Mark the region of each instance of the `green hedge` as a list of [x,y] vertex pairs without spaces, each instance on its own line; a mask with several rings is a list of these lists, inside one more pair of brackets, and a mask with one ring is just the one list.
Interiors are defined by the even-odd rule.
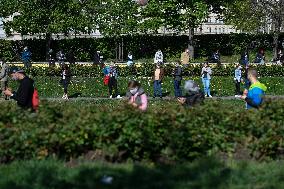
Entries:
[[121,162],[129,160],[138,161],[158,161],[162,159],[169,161],[186,161],[195,159],[202,156],[211,155],[222,152],[228,155],[243,152],[245,157],[250,155],[257,159],[280,158],[283,148],[284,131],[283,126],[284,101],[279,100],[272,102],[267,100],[266,105],[259,111],[252,110],[248,111],[234,103],[230,104],[219,101],[206,101],[205,105],[190,109],[186,109],[173,103],[155,104],[151,102],[148,112],[142,113],[122,104],[118,106],[114,104],[104,105],[89,103],[89,105],[72,104],[61,102],[52,103],[43,101],[38,114],[32,114],[15,109],[14,105],[10,103],[1,103],[1,109],[10,111],[0,111],[0,162],[9,162],[15,160],[52,157],[56,157],[67,160],[81,156],[90,152],[94,152],[93,158],[102,159],[113,162]]
[[[149,63],[145,63],[140,66],[128,67],[119,67],[118,69],[120,77],[135,76],[148,77],[152,77],[154,72],[154,65]],[[76,65],[71,68],[71,75],[79,77],[103,77],[102,68],[99,66],[92,66]],[[284,76],[284,67],[277,65],[268,66],[262,65],[257,66],[253,66],[258,70],[260,77],[280,77]],[[61,76],[61,68],[37,67],[33,66],[30,70],[26,70],[28,74],[34,77],[39,76]],[[213,76],[234,76],[235,65],[228,65],[220,67],[213,66],[212,71],[213,69]],[[199,65],[195,64],[191,64],[188,68],[184,69],[183,75],[188,76],[200,76],[201,74],[202,65],[200,63]],[[165,76],[172,76],[173,68],[174,70],[174,65],[169,64],[164,66],[165,70]]]
[[[172,59],[179,58],[181,53],[187,45],[188,41],[188,36],[161,36],[140,35],[136,36],[124,36],[120,39],[114,38],[104,38],[94,39],[90,38],[57,40],[52,41],[51,48],[57,52],[61,49],[65,50],[67,52],[72,48],[74,49],[78,61],[92,61],[92,55],[96,50],[100,50],[104,56],[105,59],[112,59],[116,58],[116,53],[117,43],[122,41],[123,37],[124,45],[124,59],[126,59],[129,51],[133,53],[135,60],[147,58],[153,59],[157,49],[161,49],[164,53],[166,59]],[[255,53],[259,48],[263,48],[268,51],[271,51],[273,47],[273,36],[268,34],[251,35],[247,34],[224,34],[222,35],[216,34],[210,35],[197,35],[194,37],[195,43],[195,58],[207,57],[211,55],[217,48],[220,49],[221,55],[230,56],[234,54],[238,54],[248,47]],[[32,57],[33,61],[45,61],[45,51],[46,53],[45,45],[46,41],[43,39],[29,39],[31,40],[17,41],[8,41],[0,40],[0,47],[5,47],[0,50],[0,57],[4,56],[8,61],[15,61],[19,60],[19,56],[24,46],[28,46],[32,52]],[[281,42],[283,38],[283,34],[278,41]],[[251,57],[252,60],[255,57]]]

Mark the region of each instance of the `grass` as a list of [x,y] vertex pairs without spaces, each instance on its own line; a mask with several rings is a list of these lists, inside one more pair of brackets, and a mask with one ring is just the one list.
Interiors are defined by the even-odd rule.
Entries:
[[[188,189],[192,188],[196,189],[200,188],[209,189],[220,189],[253,188],[261,189],[274,188],[283,189],[283,168],[284,162],[256,163],[257,162],[236,162],[234,161],[222,162],[213,158],[207,158],[195,161],[191,163],[187,163],[179,165],[160,165],[138,164],[110,164],[94,162],[82,162],[74,167],[68,167],[68,164],[54,160],[17,162],[7,165],[1,165],[0,170],[0,189],[41,189],[54,188],[61,189],[65,188],[72,189],[92,189],[97,188],[102,189],[106,188],[119,189],[158,189],[162,188],[171,189]],[[104,178],[108,178],[112,182],[105,182]]]
[[[108,87],[103,85],[103,78],[92,78],[74,77],[69,87],[69,95],[76,97],[80,96],[83,97],[108,97]],[[61,97],[63,93],[62,87],[59,83],[60,77],[35,77],[35,84],[39,91],[40,97]],[[213,77],[211,84],[211,93],[215,96],[233,96],[235,88],[233,78],[231,77]],[[138,78],[134,77],[122,77],[118,79],[118,86],[120,94],[123,95],[127,92],[127,84],[129,80],[134,79],[138,80],[142,85],[148,95],[151,96],[153,95],[153,84],[151,78],[143,77]],[[268,86],[267,94],[272,95],[284,95],[284,77],[264,77],[259,80]],[[173,79],[168,77],[164,79],[162,87],[165,96],[174,96],[174,92]],[[190,79],[194,80],[202,87],[201,79],[198,77],[194,77],[188,78],[187,76],[183,81]],[[17,83],[13,82],[10,82],[10,86],[15,89],[17,88]]]

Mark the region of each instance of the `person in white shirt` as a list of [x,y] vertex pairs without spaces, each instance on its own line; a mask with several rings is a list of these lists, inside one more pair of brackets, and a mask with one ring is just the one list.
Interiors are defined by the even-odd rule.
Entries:
[[163,64],[163,60],[164,62],[163,58],[163,54],[161,50],[159,49],[156,53],[154,58],[154,62],[155,64],[160,63],[158,64]]

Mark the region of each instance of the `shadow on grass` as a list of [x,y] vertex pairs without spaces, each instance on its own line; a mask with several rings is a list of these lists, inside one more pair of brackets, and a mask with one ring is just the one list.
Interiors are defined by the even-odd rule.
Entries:
[[[49,161],[39,162],[14,163],[14,164],[6,166],[0,170],[0,189],[34,189],[39,188],[76,189],[82,188],[83,189],[107,188],[118,189],[152,189],[159,188],[163,189],[192,188],[224,188],[230,176],[231,171],[218,161],[206,159],[198,162],[187,165],[181,165],[175,166],[171,165],[155,166],[146,166],[136,165],[132,166],[128,165],[94,165],[90,164],[68,169],[63,163],[54,163]],[[113,181],[109,183],[102,182],[103,176],[107,176],[113,179]]]

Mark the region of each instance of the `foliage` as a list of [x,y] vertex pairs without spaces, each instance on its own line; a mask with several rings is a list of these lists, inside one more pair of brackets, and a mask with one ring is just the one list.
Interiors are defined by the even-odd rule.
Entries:
[[35,158],[40,159],[48,157],[56,157],[67,160],[92,153],[91,159],[102,159],[112,162],[123,162],[128,160],[141,161],[150,161],[159,162],[162,158],[166,161],[186,161],[222,152],[228,155],[233,154],[239,155],[240,150],[246,152],[242,156],[248,158],[250,154],[254,158],[262,160],[268,158],[280,158],[283,147],[283,122],[282,118],[284,101],[266,101],[266,105],[259,111],[245,111],[242,107],[238,108],[233,104],[223,103],[219,101],[206,101],[205,105],[187,109],[174,104],[160,104],[152,105],[146,113],[141,112],[124,105],[117,106],[93,104],[85,105],[82,109],[78,103],[73,105],[66,102],[51,103],[43,101],[38,114],[32,114],[16,109],[12,103],[2,103],[2,108],[12,110],[8,112],[0,111],[0,134],[0,161],[5,162]]

